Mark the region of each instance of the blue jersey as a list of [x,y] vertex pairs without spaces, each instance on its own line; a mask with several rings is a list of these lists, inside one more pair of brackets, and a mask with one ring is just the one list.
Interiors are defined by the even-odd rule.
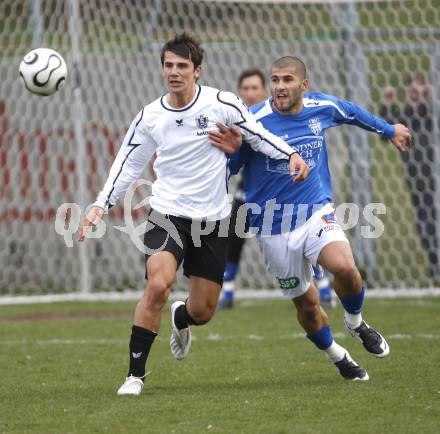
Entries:
[[391,138],[394,134],[394,127],[383,120],[376,117],[364,109],[350,102],[338,99],[333,96],[320,93],[306,93],[303,100],[304,106],[300,113],[292,115],[284,115],[272,110],[272,97],[250,108],[251,112],[266,129],[284,139],[287,143],[296,148],[310,169],[309,177],[303,182],[293,182],[290,173],[288,161],[272,159],[261,153],[253,151],[245,142],[238,152],[232,155],[229,163],[231,174],[237,173],[241,166],[244,166],[244,177],[245,197],[247,204],[255,204],[248,211],[250,223],[254,232],[265,234],[277,234],[293,230],[308,219],[315,210],[332,200],[332,191],[325,139],[325,131],[334,126],[345,124],[355,125],[369,131]]

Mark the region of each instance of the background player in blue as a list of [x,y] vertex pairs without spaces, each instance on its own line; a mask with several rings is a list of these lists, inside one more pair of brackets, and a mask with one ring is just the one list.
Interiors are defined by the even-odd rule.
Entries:
[[[235,282],[239,269],[239,263],[246,238],[237,236],[235,229],[234,231],[238,209],[245,203],[244,199],[243,182],[240,176],[237,188],[235,192],[231,210],[230,225],[228,240],[227,254],[221,300],[219,306],[222,308],[232,308],[234,300]],[[266,99],[266,80],[263,72],[256,68],[252,68],[243,71],[240,75],[238,81],[238,87],[239,95],[242,100],[248,107],[256,104]]]
[[389,139],[400,152],[411,146],[411,134],[405,126],[400,124],[391,125],[352,103],[321,93],[306,93],[308,86],[305,64],[299,59],[291,56],[279,59],[273,64],[271,74],[271,98],[251,108],[257,119],[268,129],[296,147],[311,169],[307,180],[300,184],[289,183],[289,169],[284,165],[251,150],[246,144],[231,158],[230,167],[232,174],[244,165],[245,196],[247,204],[256,204],[249,213],[251,229],[257,232],[257,238],[269,269],[276,278],[285,295],[293,300],[297,309],[299,322],[306,331],[309,339],[320,349],[326,352],[330,359],[339,369],[343,378],[367,380],[368,374],[352,360],[347,351],[334,341],[325,313],[320,306],[316,289],[311,283],[311,264],[320,264],[334,275],[334,288],[345,310],[344,321],[347,331],[361,341],[367,351],[380,358],[389,355],[389,348],[384,338],[362,319],[362,308],[365,292],[360,274],[356,267],[348,240],[336,221],[331,203],[332,197],[324,133],[327,128],[343,124],[351,124],[384,136]]

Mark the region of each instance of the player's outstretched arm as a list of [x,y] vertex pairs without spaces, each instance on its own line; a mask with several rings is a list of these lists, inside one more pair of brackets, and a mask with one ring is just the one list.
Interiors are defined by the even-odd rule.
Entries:
[[289,159],[290,155],[298,150],[286,143],[282,139],[271,133],[262,126],[237,96],[230,92],[218,92],[217,99],[224,111],[225,124],[229,127],[238,127],[244,139],[252,148],[255,151],[263,153],[274,159]]
[[[212,144],[227,153],[232,154],[236,152],[240,147],[242,143],[242,137],[240,132],[236,127],[232,128],[228,128],[224,124],[218,123],[217,126],[220,130],[217,132],[213,131],[209,133]],[[290,173],[294,181],[302,181],[308,176],[309,170],[308,166],[297,152],[290,155],[289,163]]]
[[412,137],[409,129],[404,124],[398,124],[392,125],[383,119],[377,117],[363,108],[353,103],[346,101],[334,99],[336,110],[334,112],[334,120],[338,123],[351,123],[369,131],[375,132],[383,136],[388,138],[399,151],[403,152],[410,149],[412,145]]
[[100,207],[96,206],[92,206],[89,210],[82,223],[80,227],[79,234],[79,241],[84,241],[86,234],[90,227],[96,225],[100,222],[102,218],[104,213],[104,209]]
[[394,135],[390,139],[394,146],[401,152],[403,152],[411,149],[412,145],[412,136],[410,131],[405,125],[401,124],[394,124]]
[[298,153],[295,147],[289,145],[283,140],[266,129],[262,126],[243,104],[240,99],[230,92],[219,92],[217,96],[218,101],[222,104],[225,111],[225,119],[228,119],[228,126],[234,126],[238,127],[246,142],[251,146],[254,151],[260,152],[274,159],[289,159],[290,172],[294,181],[299,181],[305,179],[309,172],[308,167],[299,155],[294,158],[291,156]]
[[143,109],[133,121],[127,132],[117,155],[110,170],[109,176],[102,190],[93,205],[103,208],[105,210],[110,206],[114,205],[125,193],[133,182],[139,179],[143,171],[156,149],[156,145],[143,122],[144,118],[148,119],[148,114],[145,114]]
[[333,125],[349,124],[354,125],[371,132],[374,132],[390,140],[400,152],[410,149],[412,141],[410,131],[404,125],[400,124],[391,125],[386,120],[377,117],[362,107],[349,101],[341,100],[331,95],[317,93],[312,96],[312,104],[316,105],[325,105],[331,114]]
[[89,210],[81,225],[80,229],[79,240],[83,242],[90,227],[99,223],[104,213],[108,208],[116,203],[134,181],[138,180],[151,157],[155,151],[156,146],[142,123],[144,113],[143,109],[133,121],[128,130],[125,136],[120,149],[111,167],[108,179],[93,205]]

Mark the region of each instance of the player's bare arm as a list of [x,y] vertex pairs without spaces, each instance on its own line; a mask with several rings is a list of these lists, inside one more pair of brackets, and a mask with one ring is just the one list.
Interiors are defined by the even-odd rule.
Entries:
[[393,144],[400,152],[404,152],[411,149],[412,145],[412,136],[410,131],[405,125],[401,124],[395,124],[394,127],[395,131],[394,136],[390,139]]

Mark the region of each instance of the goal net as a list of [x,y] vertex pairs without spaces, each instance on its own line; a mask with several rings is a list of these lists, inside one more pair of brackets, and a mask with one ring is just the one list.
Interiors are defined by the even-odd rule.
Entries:
[[[438,120],[440,116],[440,2],[436,0],[404,1],[286,1],[78,0],[3,0],[0,4],[0,243],[0,296],[109,292],[141,289],[144,285],[144,258],[124,231],[124,210],[121,204],[107,215],[105,236],[79,245],[76,233],[69,248],[60,232],[80,218],[74,208],[67,214],[58,208],[64,203],[77,203],[82,208],[93,201],[107,177],[109,168],[129,124],[141,107],[165,92],[160,65],[160,48],[174,33],[184,30],[196,33],[203,42],[206,55],[201,83],[237,92],[237,78],[243,69],[257,67],[268,73],[272,61],[286,54],[303,58],[308,67],[311,90],[326,92],[359,104],[392,122],[405,122],[414,132],[414,152],[402,156],[387,142],[358,128],[346,126],[332,130],[327,138],[335,204],[354,203],[360,207],[360,224],[347,230],[357,262],[369,288],[426,288],[440,286],[440,136]],[[47,47],[59,51],[67,61],[69,76],[64,88],[52,97],[37,97],[26,91],[18,75],[18,66],[23,55],[35,47]],[[249,239],[244,247],[237,286],[243,288],[275,288],[274,281],[267,272],[254,239]],[[383,234],[376,239],[363,236],[364,210],[368,203],[384,203],[386,214],[376,215],[384,224]],[[145,220],[145,209],[137,209],[132,214],[135,227]],[[188,284],[180,273],[175,288],[184,289]],[[141,201],[138,193],[133,200],[133,206]]]

